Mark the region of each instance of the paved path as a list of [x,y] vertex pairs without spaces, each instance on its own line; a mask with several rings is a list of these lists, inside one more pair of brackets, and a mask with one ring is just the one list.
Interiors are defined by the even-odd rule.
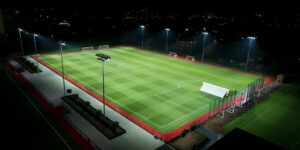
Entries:
[[[134,149],[152,150],[157,148],[164,144],[163,142],[155,138],[149,133],[116,112],[108,107],[106,107],[106,115],[113,120],[119,122],[120,126],[126,130],[126,133],[122,135],[110,140],[107,138],[87,121],[82,117],[75,111],[71,111],[71,113],[64,116],[64,118],[70,122],[76,129],[80,131],[82,135],[91,142],[93,147],[110,150],[113,149],[127,149],[136,150]],[[25,71],[22,75],[30,81],[34,86],[38,88],[40,92],[48,101],[51,104],[55,107],[61,105],[62,101],[60,98],[63,94],[62,78],[44,66],[39,63],[39,67],[43,72],[36,74],[31,74]],[[72,93],[78,93],[81,98],[87,101],[89,101],[92,106],[98,109],[102,110],[103,106],[101,102],[86,93],[71,83],[66,80],[66,89],[72,89]],[[14,61],[9,61],[13,66],[18,67],[19,65]],[[31,57],[27,57],[28,60],[35,62]]]
[[222,135],[216,133],[210,129],[202,125],[198,125],[195,131],[201,134],[206,136],[210,140],[209,143],[207,143],[203,149],[207,149],[208,148],[212,145],[222,137]]

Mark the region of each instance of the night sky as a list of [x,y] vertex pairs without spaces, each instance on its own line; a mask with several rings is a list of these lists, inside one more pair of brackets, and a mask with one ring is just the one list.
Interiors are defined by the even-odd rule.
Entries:
[[[19,42],[17,28],[20,27],[30,32],[38,33],[52,38],[56,40],[62,40],[71,43],[77,43],[89,41],[104,41],[111,45],[128,44],[138,44],[137,41],[129,43],[128,38],[137,32],[139,25],[146,25],[149,39],[157,39],[165,28],[171,28],[172,30],[174,41],[190,41],[196,37],[204,31],[212,33],[214,39],[222,45],[229,45],[239,40],[248,36],[256,36],[263,58],[262,64],[266,66],[276,66],[269,70],[278,73],[280,72],[295,73],[299,72],[294,67],[299,67],[300,58],[298,45],[299,41],[300,27],[300,10],[295,7],[292,3],[263,3],[258,1],[240,2],[223,2],[219,1],[201,2],[186,1],[182,2],[156,1],[144,1],[139,3],[132,1],[108,1],[104,2],[100,1],[85,1],[75,2],[65,1],[61,3],[50,1],[37,2],[30,1],[15,3],[9,4],[2,8],[2,14],[5,30],[5,34],[0,36],[3,38],[1,45],[3,47],[11,47],[11,49],[0,49],[6,53],[19,50]],[[71,25],[58,25],[63,22]]]

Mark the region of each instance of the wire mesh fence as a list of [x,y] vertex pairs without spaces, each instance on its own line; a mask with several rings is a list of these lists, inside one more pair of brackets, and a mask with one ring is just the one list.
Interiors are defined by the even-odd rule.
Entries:
[[256,102],[257,98],[256,98],[263,87],[263,86],[265,79],[266,78],[262,77],[248,84],[245,89],[239,92],[236,90],[231,91],[229,95],[223,98],[215,98],[209,105],[209,117],[212,117],[216,115],[222,118],[224,117],[226,111],[227,112],[233,113],[236,106],[241,107],[242,107],[246,104],[251,104]]

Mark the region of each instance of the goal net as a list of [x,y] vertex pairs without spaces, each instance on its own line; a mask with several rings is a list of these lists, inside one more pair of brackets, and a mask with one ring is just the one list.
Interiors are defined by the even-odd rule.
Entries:
[[195,57],[193,56],[186,55],[186,60],[195,61]]
[[109,48],[109,45],[101,45],[97,47],[99,48],[95,51],[98,52],[102,50],[105,50]]
[[177,57],[177,54],[174,52],[169,52],[168,56],[169,55],[170,56]]
[[90,47],[82,47],[82,50],[80,51],[85,52],[92,52],[93,50],[93,46],[88,46]]
[[109,47],[109,45],[100,45],[99,47],[98,45],[98,50],[102,50],[110,48]]

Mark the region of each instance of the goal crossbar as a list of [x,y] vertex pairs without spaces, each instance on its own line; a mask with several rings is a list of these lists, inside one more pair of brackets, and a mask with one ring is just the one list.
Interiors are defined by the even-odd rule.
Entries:
[[93,51],[93,46],[89,46],[85,47],[82,47],[82,52],[86,52]]
[[169,54],[167,55],[177,57],[177,53],[173,52],[169,52]]
[[108,49],[109,47],[109,45],[99,45],[98,48],[98,50]]
[[195,61],[195,57],[194,56],[186,55],[186,60],[188,60]]

